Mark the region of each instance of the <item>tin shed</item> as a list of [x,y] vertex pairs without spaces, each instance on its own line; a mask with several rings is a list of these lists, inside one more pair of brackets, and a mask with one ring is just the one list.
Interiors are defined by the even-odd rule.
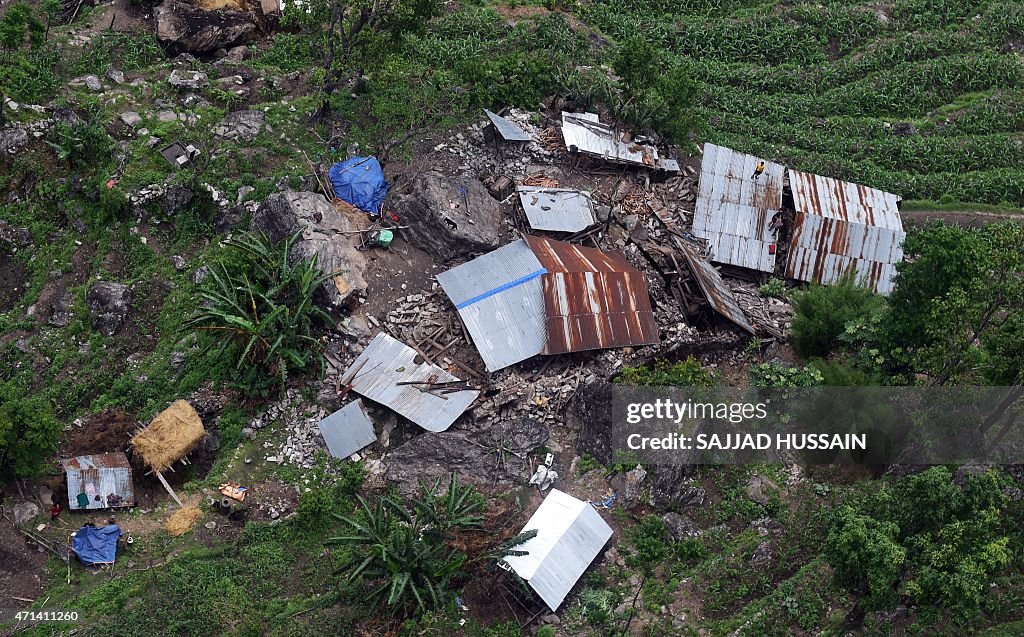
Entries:
[[87,455],[64,459],[60,461],[67,477],[69,505],[70,510],[91,510],[135,506],[132,471],[125,453],[113,452],[101,454]]

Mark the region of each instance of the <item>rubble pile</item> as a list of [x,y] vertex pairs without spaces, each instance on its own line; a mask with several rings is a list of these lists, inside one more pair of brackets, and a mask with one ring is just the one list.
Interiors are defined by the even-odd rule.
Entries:
[[792,305],[781,299],[766,297],[761,294],[756,287],[746,284],[735,284],[730,286],[741,308],[754,324],[763,326],[779,331],[785,331],[789,326],[792,320],[794,312]]
[[507,175],[511,177],[521,177],[526,175],[528,165],[556,163],[561,153],[545,143],[546,130],[533,123],[531,113],[514,109],[503,116],[532,137],[531,142],[501,142],[500,137],[496,143],[485,138],[485,131],[491,123],[485,118],[448,140],[434,146],[433,151],[449,154],[461,163],[455,168],[459,174],[481,177],[496,175]]
[[298,390],[289,388],[283,398],[273,403],[259,416],[253,419],[243,433],[253,439],[257,432],[275,423],[279,423],[279,430],[286,432],[286,441],[278,448],[273,441],[263,441],[263,448],[269,451],[265,461],[275,463],[289,463],[305,468],[312,468],[317,451],[325,449],[319,430],[319,422],[328,415],[326,410],[304,400]]

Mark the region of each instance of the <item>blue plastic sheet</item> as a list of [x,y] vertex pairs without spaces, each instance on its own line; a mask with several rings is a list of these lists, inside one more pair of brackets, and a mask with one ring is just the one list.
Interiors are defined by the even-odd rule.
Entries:
[[380,214],[388,187],[381,167],[376,157],[354,157],[333,165],[328,172],[328,176],[337,197],[360,209],[375,215]]
[[86,565],[97,564],[109,564],[115,562],[118,541],[123,532],[118,525],[110,525],[102,527],[82,526],[72,539],[72,549],[82,563]]

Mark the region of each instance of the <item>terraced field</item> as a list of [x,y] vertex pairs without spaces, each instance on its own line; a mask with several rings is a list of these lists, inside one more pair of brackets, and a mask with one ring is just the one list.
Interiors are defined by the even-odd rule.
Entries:
[[1024,4],[1010,1],[900,0],[893,2],[806,1],[770,2],[675,0],[614,0],[582,8],[582,17],[616,40],[640,35],[682,59],[699,85],[698,112],[708,129],[700,138],[776,159],[798,168],[860,182],[902,194],[905,198],[1024,206]]

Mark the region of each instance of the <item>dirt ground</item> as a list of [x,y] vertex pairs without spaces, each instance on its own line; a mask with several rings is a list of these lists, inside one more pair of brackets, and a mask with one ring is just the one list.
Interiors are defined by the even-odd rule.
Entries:
[[33,600],[42,592],[44,583],[43,570],[48,555],[27,544],[24,537],[6,520],[0,518],[0,605],[7,608],[23,608],[30,604],[23,600]]
[[0,312],[5,312],[11,309],[20,299],[24,293],[29,274],[28,269],[19,261],[12,256],[0,254]]
[[899,213],[908,226],[921,225],[934,220],[940,220],[949,224],[977,228],[988,224],[1012,221],[1019,223],[1024,223],[1024,214],[999,213],[963,210],[964,211],[926,210],[904,210]]

